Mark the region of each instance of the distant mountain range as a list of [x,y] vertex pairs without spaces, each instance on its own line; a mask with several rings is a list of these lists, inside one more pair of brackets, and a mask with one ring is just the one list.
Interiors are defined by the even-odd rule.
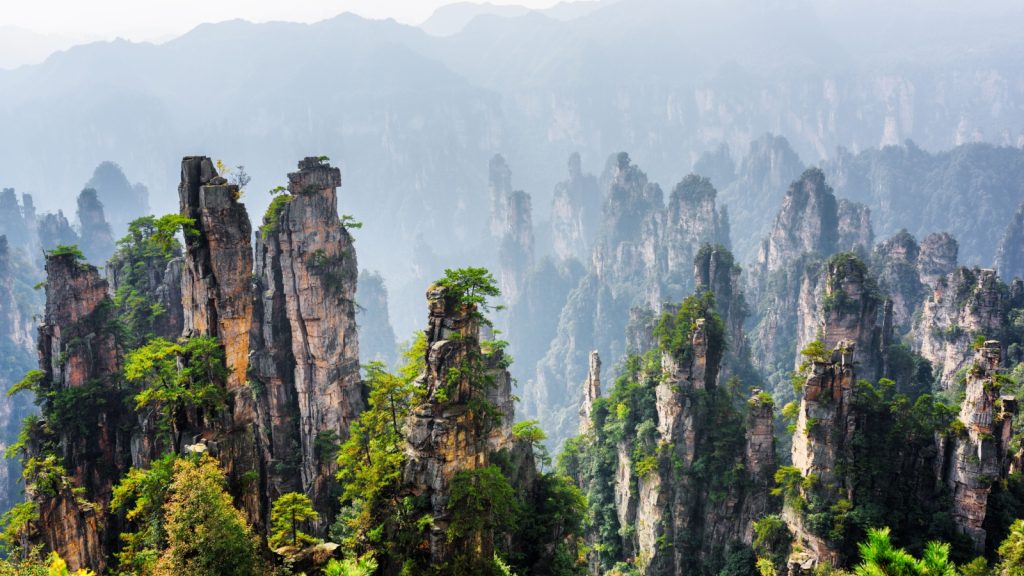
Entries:
[[0,185],[34,193],[40,211],[68,206],[99,162],[112,159],[149,188],[153,211],[176,211],[180,157],[203,153],[246,168],[252,178],[246,201],[256,221],[271,198],[265,191],[281,183],[299,157],[326,154],[343,169],[340,209],[366,223],[357,235],[361,265],[382,270],[397,302],[407,301],[447,263],[487,263],[496,250],[480,242],[488,215],[487,161],[500,151],[515,173],[514,187],[532,193],[536,222],[546,221],[554,185],[563,178],[569,153],[581,152],[584,170],[598,173],[608,155],[625,149],[656,183],[678,183],[704,152],[725,143],[739,156],[766,131],[782,136],[805,163],[835,159],[839,146],[854,152],[912,141],[931,152],[974,140],[1017,147],[1024,131],[1024,39],[1019,32],[1024,6],[1005,1],[966,7],[955,1],[861,2],[782,0],[622,0],[501,17],[489,12],[467,19],[476,7],[449,7],[423,26],[437,34],[462,29],[442,38],[415,27],[345,15],[315,24],[225,22],[205,25],[160,46],[119,41],[88,44],[55,54],[43,63],[0,73]]

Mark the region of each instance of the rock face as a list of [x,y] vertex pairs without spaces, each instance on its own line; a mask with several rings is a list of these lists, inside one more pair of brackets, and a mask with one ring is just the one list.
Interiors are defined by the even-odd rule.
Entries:
[[838,250],[840,238],[838,204],[832,190],[827,184],[823,173],[819,169],[813,168],[806,171],[790,186],[771,232],[761,245],[754,274],[762,277],[787,268],[800,256],[808,253],[829,256]]
[[[803,389],[792,445],[792,463],[802,476],[816,475],[819,480],[815,485],[820,497],[833,501],[849,496],[851,488],[845,484],[846,478],[837,473],[837,464],[849,449],[856,427],[856,419],[851,407],[856,379],[854,364],[855,344],[843,341],[839,343],[828,359],[819,359],[813,362]],[[813,563],[828,561],[835,565],[843,565],[839,552],[826,539],[811,532],[800,512],[787,503],[785,510],[786,521],[802,551],[797,553],[795,561],[802,566],[809,560]]]
[[995,266],[1002,278],[1009,280],[1015,278],[1024,278],[1024,202],[1020,207],[1006,228],[998,247],[995,262]]
[[[0,357],[3,361],[0,365],[0,389],[8,390],[30,370],[38,365],[35,331],[37,327],[31,316],[38,305],[36,292],[30,288],[35,282],[34,271],[15,248],[10,246],[6,236],[0,235]],[[24,417],[36,411],[31,398],[21,394],[0,399],[0,441],[4,448],[17,441],[19,425]],[[7,510],[21,499],[21,465],[16,459],[8,459],[0,465],[0,509]]]
[[[0,191],[0,235],[6,236],[8,242],[16,246],[27,246],[32,240],[28,224],[29,218],[28,209],[31,204],[31,197],[27,196],[27,202],[24,208],[20,205],[14,189],[5,188]],[[30,217],[34,221],[34,209]]]
[[[773,404],[769,396],[759,394],[750,401],[746,423],[719,401],[724,397],[716,388],[723,354],[722,343],[709,338],[706,319],[698,318],[684,354],[662,353],[662,374],[656,385],[657,426],[652,439],[638,430],[637,439],[625,439],[620,445],[618,458],[621,474],[616,480],[620,526],[636,526],[636,562],[646,574],[688,575],[734,542],[752,542],[752,523],[770,510],[770,492],[775,466],[772,432]],[[742,470],[740,477],[729,480],[679,472],[693,469],[698,460],[719,470]],[[741,430],[735,439],[726,430],[733,426]],[[632,475],[636,475],[636,491],[632,491]],[[651,454],[641,460],[637,454]]]
[[388,301],[388,292],[383,277],[378,273],[364,269],[359,273],[358,286],[358,306],[356,313],[361,362],[380,361],[389,366],[393,365],[397,358],[397,344],[396,337],[389,318]]
[[976,553],[984,553],[987,532],[982,528],[987,512],[988,496],[995,481],[1004,476],[1014,413],[1010,409],[1015,405],[1014,398],[1000,398],[1000,386],[996,378],[1000,371],[1001,357],[1001,344],[997,341],[988,341],[976,351],[973,365],[967,376],[966,396],[961,406],[959,418],[965,429],[964,433],[951,440],[947,457],[946,482],[953,496],[953,518],[958,528],[974,542]]
[[589,257],[591,247],[596,239],[601,217],[601,196],[597,180],[592,174],[582,174],[581,159],[577,152],[570,156],[568,163],[569,179],[555,186],[551,212],[551,223],[554,253],[560,260],[577,259],[583,261]]
[[251,375],[260,392],[258,401],[265,454],[264,461],[268,463],[269,498],[275,498],[285,491],[299,491],[309,495],[325,520],[315,528],[323,536],[337,505],[331,489],[336,468],[333,457],[337,444],[347,438],[349,425],[363,409],[355,304],[358,270],[352,238],[338,218],[337,188],[341,185],[340,171],[314,158],[307,158],[299,163],[299,171],[289,174],[288,199],[266,216],[256,246],[257,313],[253,328],[253,363]]
[[873,245],[873,234],[870,209],[866,206],[843,198],[839,200],[838,209],[838,230],[839,234],[838,245],[841,249],[850,251],[863,258],[869,254]]
[[114,240],[110,227],[104,215],[104,206],[98,198],[96,190],[91,188],[85,188],[79,195],[77,201],[78,207],[77,214],[81,239],[81,248],[88,261],[100,264],[104,263],[110,258],[114,251]]
[[920,248],[912,235],[904,230],[891,238],[878,244],[873,251],[871,261],[871,269],[878,279],[879,288],[888,295],[892,302],[894,327],[898,334],[906,334],[910,330],[914,314],[923,303],[925,296],[925,287],[920,278]]
[[[446,534],[450,519],[447,507],[452,479],[458,472],[474,470],[489,465],[492,452],[512,446],[511,425],[514,418],[511,394],[511,379],[498,357],[484,355],[480,349],[479,320],[475,309],[466,307],[444,288],[433,286],[428,290],[429,316],[426,334],[426,370],[418,381],[426,401],[414,409],[407,423],[406,464],[402,475],[405,491],[429,501],[428,512],[432,519],[428,536],[431,564],[441,565],[450,560],[456,551]],[[472,403],[482,399],[489,401],[497,410],[497,416],[492,421],[482,412],[471,410]],[[474,553],[485,559],[493,556],[493,540],[485,535]],[[458,369],[460,376],[452,378],[451,371]]]
[[[56,435],[65,476],[53,490],[39,489],[29,496],[39,503],[41,538],[48,548],[59,552],[72,568],[85,567],[102,570],[107,564],[106,553],[117,539],[117,530],[109,530],[100,513],[109,505],[113,485],[130,463],[124,431],[132,423],[122,421],[124,397],[117,383],[120,365],[112,303],[109,298],[107,282],[101,279],[96,268],[79,262],[70,254],[47,257],[46,313],[39,331],[40,367],[44,374],[41,387],[77,398],[74,414],[61,413],[57,408],[43,409],[54,422],[48,422]],[[83,494],[72,493],[72,488],[83,488]],[[45,454],[39,453],[32,456],[43,458]]]
[[511,304],[519,301],[528,274],[534,267],[534,236],[532,219],[531,196],[523,191],[515,191],[505,195],[505,205],[500,209],[506,218],[501,230],[501,242],[499,250],[499,283],[504,300]]
[[[801,326],[814,325],[813,333],[802,329],[798,343],[801,350],[814,339],[820,339],[826,349],[831,350],[839,347],[840,343],[846,343],[852,350],[854,360],[858,365],[859,377],[874,381],[883,376],[888,344],[891,340],[890,327],[885,320],[885,306],[878,288],[864,263],[853,254],[845,253],[834,256],[825,264],[823,276],[818,284],[820,290],[812,299],[814,306],[801,306],[798,322]],[[809,310],[816,322],[802,318]]]
[[121,237],[126,233],[129,223],[135,219],[149,213],[149,194],[146,186],[139,183],[131,184],[120,166],[113,162],[106,161],[99,164],[95,169],[91,178],[86,184],[86,188],[95,189],[99,199],[107,209],[107,218],[116,237]]
[[492,237],[498,239],[502,238],[507,222],[507,215],[508,197],[512,193],[511,170],[502,155],[496,154],[489,162],[489,193],[491,201],[490,221],[489,228]]
[[728,186],[714,180],[713,174],[706,174],[696,169],[702,176],[710,176],[715,184],[721,191],[721,202],[731,207],[733,224],[745,233],[734,238],[737,256],[746,263],[756,257],[759,239],[764,237],[771,231],[771,222],[766,221],[765,215],[773,213],[784,199],[786,188],[790,183],[798,179],[805,167],[784,137],[766,134],[750,143],[749,149],[737,168],[736,178]]
[[583,397],[580,408],[579,414],[580,418],[579,431],[579,435],[585,435],[589,433],[592,427],[591,414],[594,402],[601,396],[601,383],[600,379],[601,369],[601,361],[598,351],[592,351],[590,355],[589,368],[588,376],[583,386]]
[[[181,181],[178,191],[182,216],[192,219],[195,233],[185,235],[185,253],[182,271],[183,337],[216,336],[223,346],[228,370],[227,389],[230,407],[221,425],[223,433],[219,434],[220,460],[230,480],[241,483],[243,473],[259,469],[255,411],[251,392],[246,385],[249,359],[250,329],[253,317],[251,225],[245,208],[238,200],[238,188],[217,175],[210,159],[205,157],[187,157],[182,160]],[[258,486],[252,486],[239,498],[251,522],[260,522],[267,512],[268,503],[260,500]]]
[[921,283],[934,288],[938,281],[954,271],[957,267],[959,247],[957,242],[949,233],[935,233],[927,236],[921,241],[918,263],[918,268],[921,278]]
[[968,366],[973,356],[972,343],[979,336],[986,338],[1002,338],[1008,325],[1007,315],[1011,307],[1012,291],[1000,281],[994,270],[959,268],[947,276],[936,280],[930,295],[924,305],[921,320],[913,335],[915,347],[921,355],[932,363],[936,372],[940,389],[951,390],[955,388],[963,370]]
[[60,209],[57,213],[50,213],[44,214],[39,218],[38,225],[39,246],[44,250],[50,250],[60,245],[70,246],[79,244],[82,241]]
[[748,292],[755,314],[755,327],[751,335],[751,359],[768,379],[774,394],[786,394],[785,380],[798,350],[794,345],[815,339],[818,325],[817,300],[823,275],[822,262],[837,252],[846,251],[866,252],[871,236],[866,210],[851,204],[838,202],[820,170],[813,168],[805,171],[799,179],[791,184],[771,232],[762,242],[759,254],[751,269]]
[[734,370],[746,371],[750,364],[748,343],[744,330],[744,324],[748,315],[747,305],[740,284],[741,269],[735,262],[731,252],[720,246],[704,245],[694,259],[694,275],[696,283],[695,293],[712,292],[715,299],[715,308],[723,322],[729,344],[723,364],[722,380],[727,379]]
[[159,305],[163,312],[155,317],[152,329],[153,335],[172,341],[181,336],[184,328],[184,310],[182,304],[182,269],[184,261],[179,252],[169,259],[154,254],[139,262],[115,255],[107,262],[106,272],[112,294],[117,295],[126,285],[130,285],[140,293],[152,297],[154,303]]
[[716,192],[707,179],[689,175],[675,189],[666,207],[661,188],[647,179],[625,152],[610,158],[602,181],[605,187],[604,221],[591,257],[592,267],[570,294],[560,316],[556,335],[543,359],[538,362],[536,376],[525,391],[524,406],[528,418],[537,418],[556,444],[576,432],[579,401],[577,383],[585,380],[589,352],[596,349],[602,357],[620,358],[626,350],[626,323],[630,309],[637,306],[660,310],[662,303],[676,301],[691,293],[695,285],[691,274],[694,256],[704,244],[728,244],[724,215],[715,205]]

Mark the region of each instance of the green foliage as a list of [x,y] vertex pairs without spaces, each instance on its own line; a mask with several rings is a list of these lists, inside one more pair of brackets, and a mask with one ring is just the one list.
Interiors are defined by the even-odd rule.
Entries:
[[891,544],[889,528],[868,530],[866,541],[859,545],[861,561],[854,569],[855,576],[957,576],[956,567],[949,558],[950,545],[934,541],[927,544],[920,559],[916,558],[904,550]]
[[174,475],[176,456],[167,455],[154,461],[148,469],[132,468],[114,487],[110,506],[113,511],[124,513],[124,518],[133,531],[122,532],[123,547],[116,555],[121,572],[135,575],[152,574],[161,550],[166,547],[166,531],[164,525],[163,511]]
[[289,492],[283,495],[274,501],[271,513],[271,533],[268,539],[270,546],[275,548],[288,545],[293,546],[303,546],[318,543],[317,539],[302,532],[300,528],[304,522],[319,520],[319,515],[313,508],[311,499],[302,493]]
[[[807,362],[826,363],[830,361],[831,357],[831,351],[827,350],[821,340],[813,340],[799,353],[807,359]],[[801,367],[803,371],[805,368]]]
[[72,257],[75,261],[82,262],[86,261],[83,253],[77,245],[59,245],[50,250],[46,251],[46,256],[49,258],[55,258],[68,256]]
[[189,410],[204,410],[216,412],[226,404],[225,385],[228,373],[225,363],[223,349],[217,339],[212,337],[197,337],[173,343],[161,338],[154,339],[144,346],[129,353],[125,363],[124,373],[127,380],[139,387],[135,397],[136,409],[151,414],[154,418],[158,429],[168,434],[168,441],[175,451],[180,451],[183,431],[180,426],[184,413]]
[[344,214],[340,216],[340,221],[341,225],[347,229],[360,229],[363,227],[363,223],[356,220],[354,216],[348,214]]
[[544,444],[547,437],[546,433],[539,427],[539,421],[533,420],[513,424],[512,433],[515,439],[530,443],[534,450],[535,454],[544,467],[550,465],[551,459]]
[[669,353],[684,366],[691,362],[693,357],[692,342],[693,335],[699,323],[703,323],[707,348],[707,362],[709,366],[718,364],[726,348],[724,324],[718,314],[714,312],[714,293],[706,292],[700,295],[690,296],[683,300],[676,314],[664,314],[655,328],[654,335],[658,342],[661,350]]
[[39,511],[36,502],[26,501],[14,505],[0,517],[0,547],[11,556],[17,555],[17,552],[26,552],[29,548],[29,542],[28,538],[34,524],[39,518]]
[[263,218],[263,223],[260,228],[261,237],[265,240],[277,232],[279,225],[280,218],[285,208],[295,197],[287,193],[280,192],[287,192],[279,187],[271,191],[273,198]]
[[786,558],[788,557],[792,536],[784,519],[779,515],[769,515],[755,522],[753,527],[755,535],[753,543],[753,547],[759,561],[766,560],[772,567],[775,572],[780,572],[784,570]]
[[1006,538],[1000,545],[998,551],[1001,559],[998,570],[999,576],[1024,576],[1024,520],[1017,520],[1011,527],[1009,534]]
[[[476,542],[487,534],[496,531],[510,531],[516,525],[520,508],[513,489],[499,467],[493,465],[476,469],[459,471],[451,479],[448,505],[447,509],[450,515],[450,523],[447,530],[448,541],[463,554],[471,556]],[[477,560],[491,562],[490,558]]]
[[38,396],[45,393],[41,385],[45,383],[46,374],[41,370],[35,369],[29,371],[21,380],[13,385],[7,392],[7,396],[10,397],[22,391],[27,390],[32,392]]
[[367,556],[356,559],[346,559],[341,561],[333,559],[328,562],[323,571],[323,576],[374,576],[378,568],[378,563],[371,556]]
[[255,576],[261,573],[258,557],[258,542],[248,526],[242,513],[233,507],[231,498],[225,488],[226,480],[214,459],[205,455],[197,459],[178,459],[174,464],[174,472],[167,501],[164,507],[164,520],[167,536],[167,548],[163,550],[157,564],[155,573],[159,576],[218,576],[228,574],[239,576]]
[[[869,300],[880,300],[880,294],[877,286],[873,278],[869,273],[866,265],[854,253],[847,252],[834,255],[828,260],[828,267],[831,272],[827,277],[826,294],[823,298],[822,306],[825,312],[834,312],[846,314],[853,314],[860,311],[862,303]],[[851,277],[862,285],[863,291],[859,300],[855,300],[846,294],[843,285]]]
[[478,315],[481,319],[486,320],[479,311],[489,312],[493,309],[500,309],[500,307],[494,308],[488,302],[488,298],[497,298],[501,294],[496,281],[491,273],[485,268],[468,267],[460,269],[446,269],[444,277],[434,284],[447,288],[449,296],[469,311]]
[[340,541],[346,550],[357,557],[376,551],[381,557],[394,559],[399,563],[410,555],[419,539],[422,527],[417,525],[419,504],[401,493],[400,488],[405,456],[403,426],[413,407],[420,402],[422,393],[414,384],[425,357],[425,336],[419,336],[406,354],[408,362],[396,376],[387,371],[383,363],[375,362],[364,367],[365,383],[369,391],[368,406],[351,426],[348,438],[338,451],[338,475],[342,488],[342,510],[332,531],[332,536]]
[[181,230],[187,238],[198,235],[194,220],[175,214],[169,214],[161,217],[147,216],[132,221],[129,225],[128,234],[118,241],[117,251],[111,261],[111,266],[117,269],[118,286],[114,296],[114,302],[119,312],[119,320],[123,328],[123,337],[128,348],[138,347],[155,336],[157,323],[167,312],[154,297],[157,287],[152,284],[152,270],[163,271],[171,259],[181,254],[182,247],[176,236]]

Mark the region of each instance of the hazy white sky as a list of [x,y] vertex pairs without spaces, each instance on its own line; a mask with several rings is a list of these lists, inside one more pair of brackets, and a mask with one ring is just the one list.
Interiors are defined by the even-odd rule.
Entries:
[[[282,20],[302,22],[314,22],[345,12],[353,12],[371,18],[392,18],[410,24],[420,24],[439,6],[450,4],[454,0],[0,0],[0,26],[11,25],[29,29],[38,33],[64,35],[79,38],[108,38],[119,36],[135,40],[152,40],[182,33],[203,22],[215,22],[238,18],[254,21]],[[489,0],[494,4],[517,4],[542,9],[556,4],[558,0]]]

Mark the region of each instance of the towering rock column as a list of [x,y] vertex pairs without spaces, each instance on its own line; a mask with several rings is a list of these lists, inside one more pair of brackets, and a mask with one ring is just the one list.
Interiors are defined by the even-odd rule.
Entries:
[[219,457],[231,481],[248,486],[240,499],[251,522],[261,522],[267,503],[259,497],[258,486],[244,480],[243,475],[259,469],[260,459],[258,455],[253,397],[246,385],[249,359],[250,328],[253,315],[251,225],[245,207],[238,201],[239,189],[218,175],[208,157],[185,157],[182,162],[179,195],[181,214],[193,220],[193,232],[185,234],[185,254],[182,272],[183,335],[187,337],[216,336],[223,346],[228,370],[227,389],[231,406],[216,434],[220,450]]
[[[475,309],[462,304],[443,287],[433,286],[426,292],[429,304],[426,369],[418,381],[426,400],[414,410],[407,423],[406,465],[403,474],[403,482],[408,493],[427,498],[432,521],[428,537],[432,565],[444,565],[456,552],[446,535],[450,520],[448,505],[451,479],[458,473],[488,466],[493,452],[512,445],[511,424],[514,418],[511,395],[511,377],[500,363],[500,358],[484,356],[480,350],[479,321]],[[476,411],[471,407],[482,398],[490,402],[499,412],[496,421],[487,417],[487,411]],[[478,549],[483,559],[493,556],[493,544],[485,536]],[[458,377],[453,376],[452,370],[458,370]]]
[[930,296],[923,306],[921,319],[914,332],[915,346],[923,357],[929,360],[936,370],[942,389],[950,390],[956,387],[959,378],[971,362],[973,356],[972,343],[978,335],[988,338],[1001,338],[1009,325],[1008,315],[1013,297],[1010,289],[1000,281],[994,270],[959,268],[947,276],[936,281]]
[[349,426],[364,407],[359,367],[359,347],[355,317],[358,270],[353,239],[338,217],[337,187],[341,186],[341,171],[316,158],[306,158],[299,163],[299,170],[288,175],[288,190],[266,216],[257,240],[256,258],[257,304],[253,332],[252,377],[260,391],[259,411],[266,458],[271,463],[268,473],[270,499],[284,492],[297,490],[310,495],[323,520],[316,528],[323,535],[337,505],[333,490],[336,446],[347,438]]
[[958,258],[958,243],[949,233],[934,233],[925,237],[920,244],[920,250],[917,264],[921,282],[935,289],[940,279],[952,273],[956,269]]
[[567,180],[556,185],[552,201],[551,220],[554,253],[562,261],[574,258],[584,261],[588,256],[590,248],[595,239],[601,216],[601,195],[597,180],[592,174],[582,174],[581,159],[577,152],[570,156],[568,164],[569,176]]
[[587,379],[584,385],[584,394],[579,413],[580,418],[579,431],[580,435],[585,435],[589,433],[592,425],[591,420],[591,414],[594,402],[601,396],[601,383],[600,379],[601,369],[601,360],[597,350],[590,352],[589,363],[589,370]]
[[511,304],[517,303],[524,289],[527,277],[534,265],[534,238],[531,201],[530,195],[522,191],[514,191],[507,195],[503,211],[505,219],[499,251],[500,269],[500,286],[504,300]]
[[996,255],[995,266],[1002,278],[1008,281],[1014,278],[1024,278],[1024,204],[1023,202],[1009,223],[999,244]]
[[81,247],[88,260],[98,265],[105,263],[114,252],[114,240],[110,226],[107,222],[104,212],[104,207],[98,198],[96,190],[91,188],[85,188],[79,195],[77,201],[77,214],[80,226],[81,241]]
[[[839,343],[829,359],[819,359],[813,363],[804,387],[792,444],[792,462],[804,478],[814,475],[818,480],[810,489],[822,491],[817,495],[830,501],[850,497],[850,487],[844,485],[845,479],[836,474],[838,461],[847,453],[853,439],[856,423],[851,407],[856,380],[854,368],[854,343],[845,341]],[[802,569],[812,568],[816,564],[826,560],[840,566],[839,552],[830,546],[827,540],[815,534],[805,525],[802,513],[787,502],[784,515],[800,551],[790,560]]]
[[[59,447],[58,461],[63,464],[67,480],[58,480],[51,490],[28,494],[39,504],[41,535],[46,546],[63,556],[72,568],[88,567],[101,572],[107,565],[106,551],[112,549],[117,534],[107,532],[99,512],[109,505],[113,486],[130,461],[126,452],[128,443],[122,433],[126,423],[121,421],[123,399],[116,381],[120,366],[112,303],[109,298],[107,285],[94,266],[82,263],[70,254],[47,256],[46,311],[39,333],[40,368],[44,374],[41,386],[61,396],[79,398],[73,415],[62,416],[60,421],[51,422]],[[57,410],[44,405],[44,414],[56,417]],[[85,490],[81,495],[73,492],[75,487]],[[32,455],[44,459],[45,453]]]
[[186,254],[182,280],[185,336],[211,335],[220,338],[225,348],[227,365],[231,372],[228,381],[229,392],[236,394],[245,383],[248,365],[249,331],[252,315],[251,282],[253,267],[250,221],[244,205],[238,201],[239,189],[218,175],[209,157],[188,157],[183,159],[179,197],[182,215],[194,220],[194,227],[198,234],[185,234]]
[[1013,403],[1003,401],[999,394],[1000,386],[995,376],[1000,372],[1001,348],[999,341],[988,341],[976,351],[973,367],[968,372],[965,398],[958,418],[966,430],[952,441],[946,480],[954,499],[953,517],[959,529],[973,540],[977,554],[984,553],[986,533],[982,527],[986,516],[988,499],[993,483],[1004,476],[1013,415],[1005,410]]

